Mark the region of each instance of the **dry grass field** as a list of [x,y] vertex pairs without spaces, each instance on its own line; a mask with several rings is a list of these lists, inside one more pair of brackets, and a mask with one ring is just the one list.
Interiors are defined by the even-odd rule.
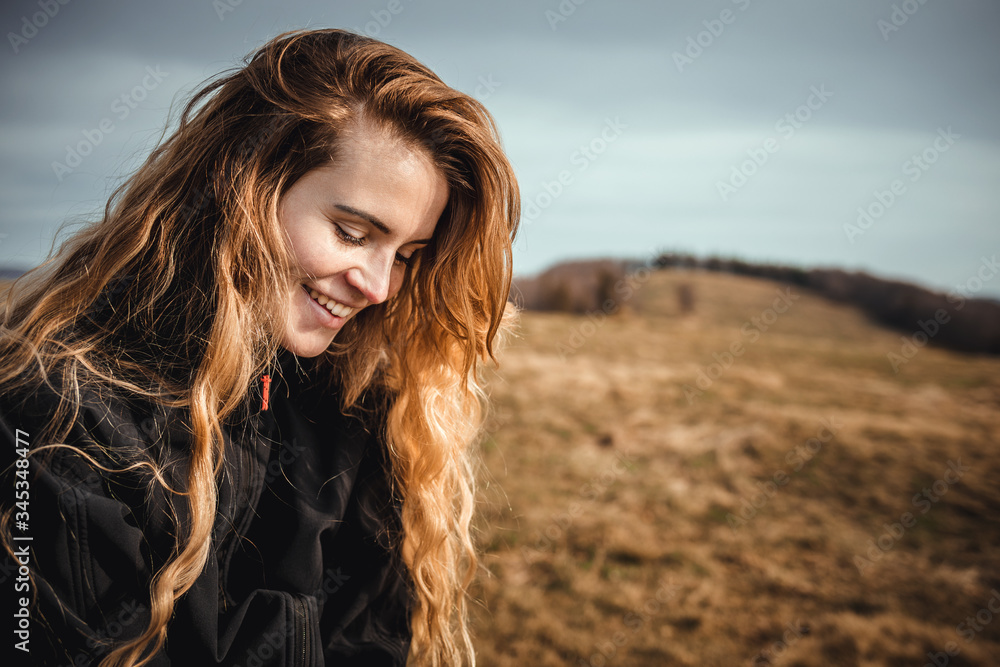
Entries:
[[[732,665],[847,666],[1000,665],[1000,358],[970,356],[924,347],[894,371],[886,354],[901,351],[900,335],[871,324],[855,310],[770,282],[718,274],[660,271],[637,283],[622,312],[604,320],[558,313],[523,312],[520,335],[503,352],[501,368],[488,376],[496,410],[483,446],[482,504],[478,535],[484,554],[474,616],[480,663],[486,667]],[[692,290],[694,310],[681,315],[676,294],[684,283]]]
[[[774,283],[719,274],[662,271],[624,286],[622,312],[607,318],[523,312],[520,334],[503,353],[501,368],[489,377],[495,409],[483,447],[479,537],[484,554],[474,616],[480,663],[486,667],[732,665],[845,666],[1000,665],[1000,582],[1000,359],[922,348],[895,373],[886,354],[901,351],[900,335],[870,324],[856,311]],[[678,289],[686,284],[693,297],[694,312],[679,313]]]

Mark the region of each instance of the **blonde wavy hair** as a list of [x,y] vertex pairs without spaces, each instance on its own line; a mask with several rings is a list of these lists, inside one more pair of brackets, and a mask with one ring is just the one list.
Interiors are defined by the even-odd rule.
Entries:
[[[337,158],[338,140],[352,122],[367,121],[424,150],[448,181],[449,199],[432,241],[410,268],[398,295],[351,318],[319,362],[338,386],[342,410],[352,409],[368,391],[381,391],[388,399],[381,431],[390,456],[394,492],[401,504],[402,544],[397,548],[413,585],[411,660],[420,665],[455,665],[475,662],[467,620],[467,590],[478,563],[469,529],[474,507],[474,474],[470,452],[485,417],[480,366],[496,361],[496,349],[516,314],[507,302],[511,278],[511,249],[520,210],[517,184],[490,113],[476,100],[451,88],[411,56],[382,42],[334,29],[288,32],[265,44],[238,69],[220,76],[192,96],[173,131],[110,199],[100,220],[69,237],[52,259],[14,285],[4,309],[0,339],[0,382],[8,391],[45,381],[63,394],[52,437],[65,437],[78,408],[81,386],[102,387],[185,409],[193,436],[185,488],[165,490],[174,502],[185,502],[189,518],[178,532],[174,552],[150,585],[151,622],[140,636],[115,646],[101,663],[105,667],[142,665],[163,645],[175,603],[195,583],[209,556],[223,451],[223,425],[278,353],[286,286],[295,267],[276,214],[281,196],[304,174]],[[105,322],[86,316],[109,294],[119,292],[127,308]],[[119,343],[132,331],[145,332],[157,354],[145,354]],[[167,486],[152,461],[152,483]]]

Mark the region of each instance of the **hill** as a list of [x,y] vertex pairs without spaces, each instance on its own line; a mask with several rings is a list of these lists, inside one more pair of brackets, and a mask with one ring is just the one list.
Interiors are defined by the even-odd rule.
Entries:
[[572,261],[558,264],[533,277],[517,277],[512,291],[516,302],[528,309],[581,312],[610,309],[604,304],[616,305],[624,292],[621,282],[648,269],[701,270],[770,279],[839,302],[856,306],[874,322],[912,336],[917,344],[929,344],[967,352],[1000,354],[1000,301],[977,297],[986,285],[1000,274],[1000,266],[995,257],[982,257],[975,271],[966,282],[944,295],[909,283],[885,279],[862,272],[848,272],[838,269],[808,269],[770,264],[755,264],[739,260],[714,257],[702,258],[684,254],[662,253],[646,267],[636,262],[612,259]]
[[[875,325],[856,309],[772,281],[699,271],[648,272],[613,316],[523,312],[521,337],[510,345],[489,381],[496,408],[482,447],[484,503],[478,534],[485,553],[478,591],[484,602],[476,611],[477,643],[484,666],[627,665],[631,666],[698,665],[995,665],[1000,654],[1000,621],[986,622],[1000,603],[1000,462],[995,435],[1000,432],[1000,360],[924,346],[905,351],[905,337]],[[890,354],[908,355],[894,366]]]

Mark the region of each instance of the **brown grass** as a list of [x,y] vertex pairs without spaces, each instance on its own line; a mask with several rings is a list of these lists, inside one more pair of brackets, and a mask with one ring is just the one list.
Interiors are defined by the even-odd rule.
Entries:
[[[753,341],[740,328],[753,317],[766,317],[780,287],[776,283],[727,275],[660,271],[641,284],[623,314],[602,321],[568,314],[523,313],[522,336],[509,347],[490,383],[497,410],[482,448],[484,500],[479,531],[484,566],[476,591],[484,602],[474,614],[480,660],[485,666],[610,665],[923,665],[952,642],[961,650],[943,665],[1000,665],[1000,619],[986,609],[994,590],[1000,590],[1000,463],[995,436],[1000,432],[1000,360],[923,348],[895,374],[886,353],[900,351],[900,336],[872,325],[854,310],[793,290],[794,304]],[[949,460],[968,468],[933,502],[913,498],[946,476]],[[745,348],[714,380],[698,375],[738,342]],[[676,294],[683,283],[693,288],[694,313],[682,316]],[[915,521],[898,536],[884,535],[883,523],[898,523],[908,511]],[[992,618],[977,632],[962,623],[982,610]],[[872,561],[858,560],[881,535],[886,551],[874,546]],[[781,471],[783,486],[766,486]]]
[[[849,666],[923,666],[953,643],[961,650],[942,665],[991,667],[1000,664],[1000,619],[987,609],[993,590],[1000,590],[1000,454],[1000,359],[923,348],[895,375],[886,355],[900,350],[900,336],[872,325],[855,310],[792,290],[800,298],[752,343],[739,327],[772,305],[778,284],[722,274],[663,272],[630,283],[635,290],[620,314],[601,321],[567,314],[523,313],[521,338],[510,345],[490,383],[497,408],[481,450],[485,464],[479,538],[485,554],[476,593],[484,602],[474,613],[480,662],[484,667],[730,665]],[[907,511],[917,518],[880,558],[860,573],[855,560]],[[969,470],[922,514],[912,497],[944,476],[950,461],[960,460]],[[700,395],[684,391],[736,341],[746,348]],[[819,433],[823,419],[833,419],[837,433],[807,461],[805,445]],[[738,516],[744,499],[761,505],[745,524],[731,527],[726,515]],[[677,287],[687,284],[693,289],[694,314],[681,314]],[[789,476],[770,498],[755,494],[778,470]],[[975,632],[965,619],[977,615],[992,619]]]

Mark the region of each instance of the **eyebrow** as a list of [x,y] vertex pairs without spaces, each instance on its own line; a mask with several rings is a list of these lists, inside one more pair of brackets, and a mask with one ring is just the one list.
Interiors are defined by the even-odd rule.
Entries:
[[[386,235],[392,235],[392,230],[383,222],[373,215],[345,204],[334,204],[335,208],[354,216],[362,219],[370,223]],[[432,239],[421,239],[408,242],[411,244],[429,244]]]

